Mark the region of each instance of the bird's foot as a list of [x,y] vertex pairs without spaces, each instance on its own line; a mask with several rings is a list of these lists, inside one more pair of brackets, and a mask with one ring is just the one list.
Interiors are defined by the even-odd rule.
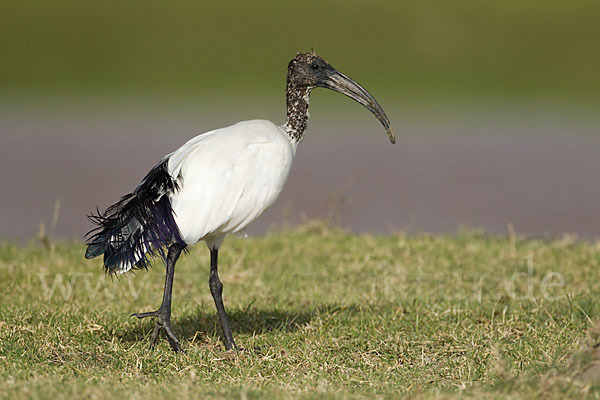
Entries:
[[265,347],[256,346],[248,348],[244,347],[240,347],[235,344],[235,342],[231,342],[228,346],[226,343],[226,352],[230,352],[246,354],[252,354],[259,355],[263,353],[267,348]]
[[156,343],[161,330],[164,330],[167,338],[172,348],[176,352],[183,352],[179,341],[173,332],[170,325],[170,312],[160,307],[158,310],[150,312],[138,313],[134,313],[131,315],[141,319],[148,317],[156,317],[156,323],[151,338],[151,349],[154,349]]
[[237,346],[233,340],[231,342],[227,342],[225,343],[226,351],[232,351],[236,352],[239,351],[243,351],[244,349]]
[[262,355],[264,352],[264,348],[256,346],[255,347],[249,348],[240,347],[236,347],[234,351],[240,353],[250,355]]

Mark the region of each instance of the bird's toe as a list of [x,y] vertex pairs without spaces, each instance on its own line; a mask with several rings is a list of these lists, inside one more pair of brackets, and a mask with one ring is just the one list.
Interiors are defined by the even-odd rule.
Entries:
[[148,317],[156,317],[159,313],[160,310],[156,310],[158,311],[147,312],[139,313],[133,313],[129,316],[133,317],[137,317],[138,319],[142,319]]

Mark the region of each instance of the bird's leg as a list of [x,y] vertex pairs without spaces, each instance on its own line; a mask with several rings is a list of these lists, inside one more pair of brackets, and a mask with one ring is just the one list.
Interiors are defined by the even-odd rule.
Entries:
[[212,247],[210,251],[211,257],[211,261],[209,281],[210,290],[216,306],[222,327],[225,341],[225,346],[227,350],[238,349],[234,341],[229,322],[223,303],[222,296],[223,285],[218,276],[218,249]]
[[166,265],[166,274],[162,304],[158,310],[152,312],[136,313],[131,315],[140,319],[148,317],[156,317],[156,322],[154,330],[151,337],[151,348],[154,348],[161,329],[163,329],[170,344],[174,351],[178,352],[182,351],[179,341],[173,332],[170,325],[172,288],[174,275],[174,270],[175,264],[181,253],[184,248],[181,244],[175,243],[170,246],[168,250]]

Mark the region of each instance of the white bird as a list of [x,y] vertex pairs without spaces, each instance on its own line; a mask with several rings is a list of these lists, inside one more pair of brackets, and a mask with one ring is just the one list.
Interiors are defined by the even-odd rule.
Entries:
[[151,339],[152,348],[163,329],[173,350],[181,352],[181,344],[170,327],[171,297],[175,263],[183,250],[199,241],[205,241],[210,251],[211,260],[209,284],[222,326],[226,349],[237,349],[222,300],[222,285],[218,275],[218,251],[226,235],[240,231],[262,214],[277,198],[286,182],[297,147],[305,132],[308,116],[309,97],[312,89],[322,87],[334,90],[350,97],[369,109],[383,123],[392,144],[395,140],[389,120],[376,100],[362,87],[336,70],[322,58],[313,53],[301,53],[288,63],[286,95],[287,105],[287,121],[281,126],[265,120],[251,120],[205,133],[195,137],[167,156],[148,173],[134,191],[106,210],[90,215],[90,220],[98,226],[88,233],[86,259],[104,254],[104,268],[109,272],[123,273],[133,269],[148,268],[150,256],[158,255],[164,259],[166,266],[166,277],[162,304],[157,311],[132,314],[139,318],[156,317],[156,324]]

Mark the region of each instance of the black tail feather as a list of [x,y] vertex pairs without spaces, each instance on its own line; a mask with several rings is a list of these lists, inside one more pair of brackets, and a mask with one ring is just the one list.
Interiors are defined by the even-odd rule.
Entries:
[[150,261],[149,257],[156,256],[166,259],[166,248],[169,243],[176,242],[184,244],[174,219],[173,213],[168,195],[178,189],[178,183],[169,174],[167,168],[168,159],[165,159],[149,172],[135,191],[122,197],[120,201],[108,208],[102,214],[98,209],[88,217],[97,227],[88,232],[86,258],[92,258],[104,254],[104,264],[107,271],[112,272],[120,271],[124,272],[130,269],[148,268]]

